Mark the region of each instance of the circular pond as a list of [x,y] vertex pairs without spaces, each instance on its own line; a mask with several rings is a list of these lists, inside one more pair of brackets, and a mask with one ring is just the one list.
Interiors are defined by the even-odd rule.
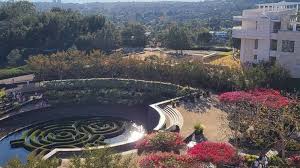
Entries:
[[[112,145],[130,143],[142,138],[145,132],[144,119],[137,119],[131,120],[132,116],[138,113],[142,116],[145,116],[145,111],[139,107],[131,107],[126,110],[122,107],[94,106],[93,108],[89,107],[84,110],[73,106],[74,107],[67,107],[50,109],[43,111],[31,112],[17,116],[6,121],[1,122],[2,131],[11,129],[11,125],[18,125],[19,130],[3,137],[0,141],[0,166],[5,164],[9,160],[16,157],[25,163],[28,154],[31,154],[43,156],[56,148],[62,148],[66,149],[76,148],[93,147],[105,145]],[[116,111],[120,111],[121,108],[123,111],[128,112],[127,115],[121,114],[117,114]],[[108,113],[112,115],[112,117],[107,117]],[[104,111],[100,112],[99,113],[99,109]],[[47,114],[51,114],[51,116],[47,116]],[[67,117],[69,116],[77,116],[75,117]],[[16,123],[23,123],[19,125]],[[31,125],[28,123],[35,123]]]

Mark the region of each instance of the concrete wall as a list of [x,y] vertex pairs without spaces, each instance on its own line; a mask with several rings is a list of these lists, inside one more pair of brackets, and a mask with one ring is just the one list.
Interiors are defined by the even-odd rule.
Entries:
[[251,39],[241,39],[241,45],[240,56],[241,62],[253,62],[253,61],[254,51],[253,53],[254,48],[255,40]]
[[[278,63],[290,71],[291,75],[294,77],[300,78],[300,32],[282,31],[281,30],[278,34],[278,43],[278,53],[277,51],[278,59]],[[295,41],[294,50],[294,52],[282,52],[282,40],[286,40]]]

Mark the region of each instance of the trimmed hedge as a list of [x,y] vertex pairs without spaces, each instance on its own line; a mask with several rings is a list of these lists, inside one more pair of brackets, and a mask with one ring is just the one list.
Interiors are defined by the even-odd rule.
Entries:
[[60,148],[94,146],[105,145],[104,139],[112,138],[120,135],[124,133],[125,129],[126,121],[121,120],[117,120],[103,117],[88,117],[90,118],[74,119],[64,119],[57,121],[50,121],[42,123],[37,124],[26,131],[24,131],[21,139],[10,141],[11,147],[16,148],[22,147],[29,151],[32,151],[34,155],[44,155],[48,152],[55,148]]
[[151,103],[163,100],[186,95],[196,91],[196,89],[184,87],[168,83],[138,80],[116,79],[108,78],[96,78],[92,79],[76,79],[66,80],[50,81],[42,83],[42,90],[44,91],[45,95],[52,104],[77,103],[87,103],[114,104],[125,104],[130,105]]

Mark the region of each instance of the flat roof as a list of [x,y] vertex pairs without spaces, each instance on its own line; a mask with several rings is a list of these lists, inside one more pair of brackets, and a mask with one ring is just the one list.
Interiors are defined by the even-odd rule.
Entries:
[[278,6],[293,5],[300,5],[300,2],[292,2],[280,1],[282,2],[274,3],[269,3],[255,4],[258,6]]

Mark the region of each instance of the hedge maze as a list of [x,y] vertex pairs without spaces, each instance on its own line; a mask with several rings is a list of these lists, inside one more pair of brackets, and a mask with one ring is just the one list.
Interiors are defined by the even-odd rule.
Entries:
[[71,148],[91,146],[96,146],[105,145],[104,140],[106,139],[115,137],[122,134],[126,128],[127,122],[119,119],[110,118],[102,117],[91,117],[87,118],[67,119],[63,119],[56,121],[50,121],[42,123],[37,124],[24,131],[21,138],[10,142],[12,148],[22,147],[29,151],[32,151],[34,155],[38,155],[42,156],[46,154],[55,148]]

